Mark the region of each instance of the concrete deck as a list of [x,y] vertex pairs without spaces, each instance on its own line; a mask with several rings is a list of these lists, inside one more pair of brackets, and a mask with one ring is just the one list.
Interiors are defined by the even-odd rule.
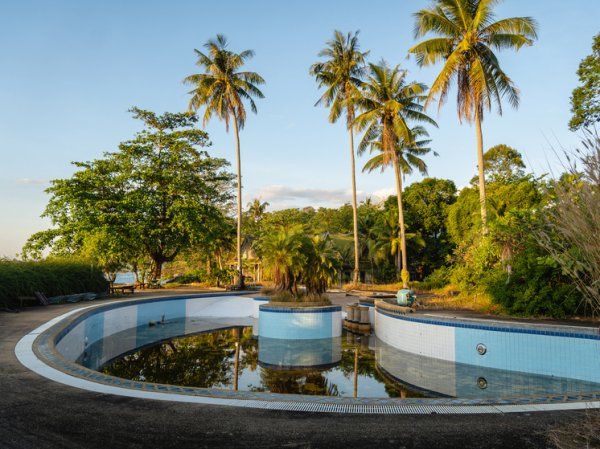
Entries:
[[[466,448],[547,447],[546,435],[549,428],[583,418],[586,412],[544,412],[528,414],[493,415],[458,415],[396,416],[320,414],[273,411],[144,400],[94,393],[55,383],[29,371],[19,363],[14,354],[14,347],[22,336],[50,319],[82,305],[70,304],[28,309],[18,314],[0,313],[0,448],[131,448],[162,447],[172,448],[225,447],[307,448],[320,447],[363,447],[430,448],[462,447]],[[337,305],[356,299],[341,295],[332,299]],[[135,297],[145,297],[156,292],[136,294]]]

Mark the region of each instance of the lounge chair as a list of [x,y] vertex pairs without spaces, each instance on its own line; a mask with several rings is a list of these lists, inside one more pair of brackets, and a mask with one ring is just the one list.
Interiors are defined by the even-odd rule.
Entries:
[[24,302],[29,301],[31,302],[36,301],[41,305],[44,306],[48,306],[50,303],[44,293],[37,291],[35,293],[34,291],[34,296],[20,296],[18,297],[20,304],[20,308],[24,308],[23,307]]

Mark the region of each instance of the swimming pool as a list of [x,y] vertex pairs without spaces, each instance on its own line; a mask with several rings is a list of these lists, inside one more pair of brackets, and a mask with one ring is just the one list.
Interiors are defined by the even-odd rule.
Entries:
[[[589,329],[548,331],[495,324],[490,326],[421,316],[391,316],[375,309],[375,335],[360,342],[349,343],[348,336],[314,339],[298,343],[299,339],[274,339],[259,335],[259,310],[265,299],[212,294],[137,301],[126,301],[84,309],[55,321],[25,337],[18,345],[17,355],[24,364],[51,378],[73,385],[117,394],[196,402],[212,398],[234,405],[294,409],[290,401],[300,401],[315,411],[354,411],[388,413],[401,413],[441,406],[469,407],[478,406],[478,411],[492,413],[510,405],[518,412],[532,403],[538,408],[578,404],[583,407],[599,405],[600,385],[595,368],[598,359],[600,338]],[[176,370],[162,377],[148,376],[128,367],[126,361],[148,362],[151,351],[183,345],[195,354],[209,354],[206,337],[239,328],[247,349],[256,352],[256,368],[239,370],[235,389],[232,381],[232,347],[219,349],[224,355],[218,363],[224,364],[225,381],[190,384],[182,381]],[[310,389],[273,389],[259,379],[274,370],[279,383],[302,384],[308,373],[313,376]],[[191,370],[207,378],[214,366],[206,366],[204,357],[197,357],[180,366],[180,375]],[[347,361],[358,353],[359,370],[356,376],[353,364]],[[528,360],[521,355],[533,351],[543,355]],[[323,381],[336,387],[330,391],[317,388]],[[177,366],[176,360],[167,359],[166,366]],[[358,380],[358,395],[354,393],[355,376]],[[121,372],[110,370],[120,362]],[[458,334],[468,330],[468,339]],[[34,359],[27,351],[28,347],[34,350]]]

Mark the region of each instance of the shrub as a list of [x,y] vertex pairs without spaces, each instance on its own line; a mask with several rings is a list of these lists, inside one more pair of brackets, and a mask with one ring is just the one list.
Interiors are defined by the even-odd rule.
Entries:
[[517,315],[549,316],[555,318],[562,318],[576,314],[581,303],[581,295],[570,281],[563,275],[558,263],[550,257],[531,254],[526,254],[516,260],[510,277],[500,268],[493,269],[480,281],[494,302],[503,306],[509,313]]
[[102,272],[99,268],[95,268],[84,262],[52,259],[38,262],[28,261],[22,261],[0,260],[0,304],[6,305],[15,304],[19,296],[32,296],[35,291],[41,291],[49,297],[54,296],[90,292],[106,292],[109,285]]
[[449,284],[452,272],[451,268],[446,266],[442,266],[435,270],[420,283],[418,285],[420,289],[427,290],[439,289],[444,287]]

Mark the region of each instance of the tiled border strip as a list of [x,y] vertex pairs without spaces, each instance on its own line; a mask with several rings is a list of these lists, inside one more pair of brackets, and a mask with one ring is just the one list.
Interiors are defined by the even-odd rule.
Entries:
[[434,318],[419,318],[398,314],[376,307],[377,313],[393,318],[407,321],[451,327],[464,328],[511,333],[517,333],[542,335],[596,340],[600,340],[600,334],[576,332],[553,331],[548,328],[536,329],[525,327],[514,326],[509,326],[503,323],[499,323],[492,326],[488,326],[481,324],[473,324],[464,322],[459,319],[455,320],[451,319],[446,320],[442,320]]
[[[93,305],[71,311],[49,321],[23,337],[16,345],[15,352],[18,359],[24,366],[46,378],[73,387],[96,392],[136,398],[216,405],[222,405],[261,409],[334,413],[383,414],[478,414],[570,410],[600,408],[600,392],[574,396],[527,397],[493,401],[461,399],[393,399],[310,397],[298,395],[287,395],[267,393],[237,392],[225,390],[180,387],[124,380],[86,369],[61,357],[49,342],[53,342],[57,332],[47,332],[56,326],[66,319],[78,313],[101,308],[102,305]],[[182,297],[239,296],[242,292],[226,294],[188,295]],[[144,302],[183,298],[179,297],[147,298]],[[112,308],[132,301],[119,301],[105,307]],[[87,313],[81,313],[76,320]]]

